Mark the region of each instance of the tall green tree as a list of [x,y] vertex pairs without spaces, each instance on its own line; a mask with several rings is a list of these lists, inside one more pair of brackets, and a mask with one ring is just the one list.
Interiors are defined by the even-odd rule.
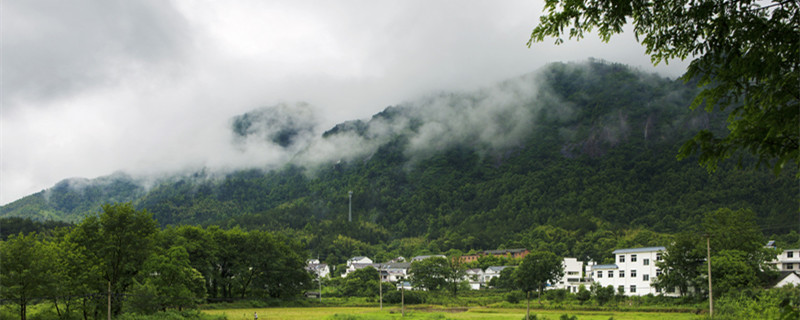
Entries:
[[674,241],[666,246],[666,251],[662,255],[662,260],[655,263],[662,270],[662,274],[658,278],[653,280],[653,284],[657,288],[664,290],[672,288],[677,288],[682,296],[690,294],[689,288],[695,288],[694,293],[698,293],[697,289],[703,287],[704,280],[702,270],[705,265],[706,255],[703,244],[705,240],[699,232],[684,232],[676,235]]
[[0,241],[0,290],[0,297],[13,301],[19,306],[20,320],[27,320],[27,306],[33,301],[50,296],[50,284],[54,282],[53,271],[54,253],[52,247],[47,243],[37,239],[37,234],[34,232],[27,235],[21,233],[16,236],[11,236],[5,241]]
[[[62,231],[53,241],[55,251],[53,264],[55,280],[51,285],[51,292],[56,312],[60,318],[70,319],[74,310],[73,306],[77,305],[82,308],[84,318],[88,314],[92,305],[85,303],[91,300],[90,295],[97,292],[97,288],[103,287],[99,265],[89,258],[86,248],[76,243],[74,238],[76,234],[75,229]],[[63,309],[59,306],[63,305]]]
[[654,281],[656,288],[680,288],[682,296],[694,287],[694,294],[707,294],[707,240],[710,245],[712,274],[715,293],[722,294],[736,290],[756,287],[767,283],[774,273],[773,266],[768,263],[778,254],[775,250],[764,247],[765,239],[756,222],[754,213],[746,209],[734,210],[724,208],[706,213],[699,230],[679,234],[671,245],[667,246],[663,261],[656,263],[663,271],[662,275]]
[[[121,204],[107,204],[102,206],[102,211],[99,215],[87,217],[77,228],[75,240],[77,244],[86,248],[89,259],[99,264],[101,277],[111,288],[114,293],[124,293],[133,282],[134,277],[139,273],[145,260],[150,256],[154,249],[153,240],[157,231],[156,222],[146,210],[138,211],[129,203]],[[122,301],[119,294],[114,294],[112,304],[112,310],[116,315],[122,311]],[[105,288],[97,288],[101,292],[106,292]]]
[[516,269],[514,273],[517,288],[525,292],[527,301],[526,319],[529,319],[530,296],[530,292],[537,290],[539,293],[539,300],[544,287],[549,283],[554,283],[564,275],[563,259],[551,252],[545,251],[536,251],[525,256],[522,262]]
[[672,59],[693,59],[682,78],[686,81],[697,81],[702,88],[692,104],[692,109],[704,104],[707,111],[731,109],[728,115],[728,133],[703,130],[684,144],[679,153],[681,159],[697,153],[702,164],[712,171],[716,169],[719,162],[742,150],[754,154],[761,164],[769,166],[778,172],[789,162],[797,164],[800,159],[800,61],[800,10],[798,1],[772,0],[767,2],[752,0],[654,0],[632,1],[596,0],[583,1],[561,0],[545,0],[545,13],[533,30],[528,45],[542,41],[547,37],[556,37],[556,45],[563,42],[562,36],[579,39],[596,28],[602,41],[607,41],[615,34],[623,32],[624,26],[630,22],[637,40],[641,42],[654,63],[667,62]]
[[205,281],[201,273],[191,266],[188,253],[185,248],[178,246],[169,249],[163,254],[154,254],[144,263],[142,271],[139,275],[141,285],[155,287],[155,295],[146,298],[157,302],[161,309],[193,307],[206,297]]
[[412,275],[412,282],[416,288],[417,287],[431,291],[439,290],[446,287],[448,283],[447,278],[448,270],[448,263],[446,258],[438,257],[432,257],[422,260],[412,262],[410,272]]

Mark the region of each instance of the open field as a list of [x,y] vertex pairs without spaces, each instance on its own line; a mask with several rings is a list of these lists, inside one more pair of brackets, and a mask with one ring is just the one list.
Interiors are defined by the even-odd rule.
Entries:
[[[315,307],[293,308],[261,308],[239,309],[203,310],[203,312],[214,315],[225,315],[230,320],[252,320],[254,313],[258,313],[259,320],[272,319],[401,319],[400,309],[394,305],[381,311],[374,307]],[[474,307],[472,308],[458,308],[444,309],[440,308],[406,309],[406,319],[511,319],[518,320],[524,317],[525,309],[509,308],[494,308]],[[576,315],[578,320],[606,320],[612,317],[616,320],[661,319],[687,320],[692,319],[702,319],[706,317],[689,313],[630,312],[598,311],[531,310],[531,315],[535,314],[541,319],[548,319],[557,320],[564,314],[571,316]]]

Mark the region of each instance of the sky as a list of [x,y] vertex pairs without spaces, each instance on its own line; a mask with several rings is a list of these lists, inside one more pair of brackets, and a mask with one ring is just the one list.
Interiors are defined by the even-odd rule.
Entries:
[[231,118],[259,107],[280,105],[303,105],[302,112],[312,114],[322,132],[345,120],[366,119],[388,106],[441,91],[471,91],[532,72],[551,62],[578,62],[593,58],[622,63],[673,78],[682,74],[688,62],[676,61],[654,67],[629,30],[604,44],[595,36],[554,46],[553,38],[527,48],[526,43],[543,10],[543,0],[463,1],[430,0],[390,1],[329,1],[79,0],[66,2],[57,0],[8,1],[0,2],[0,206],[52,186],[62,179],[76,177],[93,178],[121,171],[135,175],[153,176],[195,168],[240,168],[288,160],[271,149],[243,153],[231,141]]

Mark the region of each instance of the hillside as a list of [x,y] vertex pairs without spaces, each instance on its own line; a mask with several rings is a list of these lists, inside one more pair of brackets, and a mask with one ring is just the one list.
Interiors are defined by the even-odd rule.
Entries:
[[[693,86],[637,71],[623,65],[592,61],[581,64],[553,64],[542,70],[473,92],[442,93],[388,107],[370,119],[344,122],[314,137],[313,122],[299,115],[280,121],[293,113],[287,107],[259,109],[232,119],[231,130],[243,149],[259,143],[274,144],[291,153],[292,160],[271,171],[265,166],[220,174],[205,171],[163,179],[146,188],[142,182],[122,174],[91,180],[70,179],[0,208],[0,215],[74,221],[97,210],[104,202],[131,201],[138,208],[148,209],[162,225],[192,224],[277,230],[300,238],[311,249],[333,264],[353,253],[374,254],[377,249],[406,255],[410,252],[483,249],[502,247],[546,248],[562,254],[600,258],[615,245],[661,245],[667,236],[697,223],[703,213],[723,207],[752,209],[766,234],[784,234],[797,228],[797,181],[793,178],[796,168],[791,168],[776,176],[765,170],[752,169],[752,159],[742,157],[743,171],[730,161],[710,175],[692,159],[678,162],[675,157],[681,143],[700,129],[725,130],[724,115],[710,115],[701,110],[691,111],[687,107],[696,90]],[[353,191],[352,204],[355,227],[347,223],[349,190]]]

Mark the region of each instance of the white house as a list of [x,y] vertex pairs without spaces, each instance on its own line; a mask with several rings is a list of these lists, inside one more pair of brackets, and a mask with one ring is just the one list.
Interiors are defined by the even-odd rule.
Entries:
[[800,276],[798,273],[791,271],[782,271],[779,278],[777,282],[772,288],[778,288],[786,286],[791,284],[795,287],[800,287]]
[[583,274],[584,270],[584,263],[576,258],[563,258],[564,276],[554,284],[548,287],[548,289],[565,289],[569,292],[576,293],[580,284],[588,284],[588,281],[584,280]]
[[473,268],[465,270],[465,276],[463,277],[463,281],[468,281],[469,285],[472,290],[476,290],[480,289],[483,284],[484,286],[483,279],[484,273],[482,269],[478,268]]
[[[622,290],[626,296],[640,296],[650,294],[662,294],[652,284],[655,279],[661,274],[661,270],[656,266],[656,262],[662,260],[662,255],[666,249],[665,247],[646,247],[640,248],[618,249],[612,252],[615,258],[615,264],[605,265],[598,265],[592,266],[592,271],[591,275],[594,281],[605,287],[609,285],[613,286],[617,290]],[[669,290],[664,295],[678,295],[673,290]]]
[[787,249],[780,253],[771,263],[775,265],[778,271],[789,271],[797,273],[800,273],[800,249]]
[[378,270],[378,265],[373,263],[373,262],[370,258],[363,256],[356,256],[358,257],[353,257],[347,260],[347,265],[345,271],[341,275],[344,279],[350,273],[356,270],[368,267],[372,267]]
[[488,284],[493,278],[499,277],[502,270],[509,267],[510,266],[490,266],[484,271],[482,279],[484,284]]
[[306,266],[306,270],[314,274],[318,277],[328,277],[330,273],[330,269],[328,265],[327,264],[319,263],[319,260],[313,259],[311,259],[316,261],[318,263],[310,263]]
[[353,263],[359,264],[370,264],[374,261],[367,257],[363,256],[357,256],[349,259],[348,258],[347,265],[349,268]]
[[396,282],[401,280],[408,279],[411,263],[401,262],[389,262],[391,263],[379,264],[377,268],[380,268],[381,276],[381,281],[388,282]]

